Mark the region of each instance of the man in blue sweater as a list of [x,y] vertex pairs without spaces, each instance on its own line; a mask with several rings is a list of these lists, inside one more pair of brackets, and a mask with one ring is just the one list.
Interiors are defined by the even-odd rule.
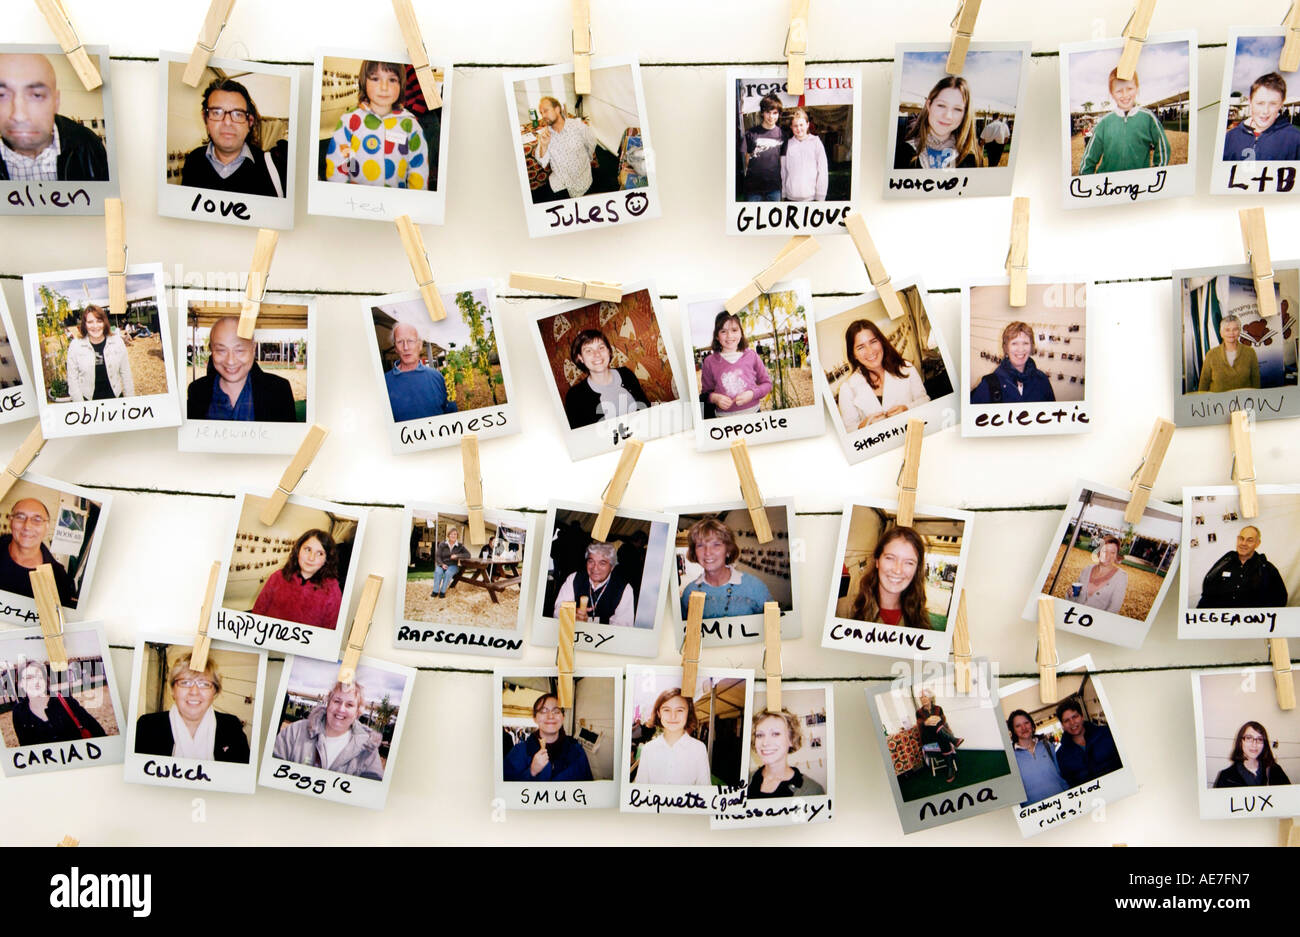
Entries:
[[384,375],[394,421],[399,422],[457,412],[457,403],[448,399],[445,380],[439,371],[424,364],[419,358],[422,345],[416,326],[399,321],[393,328],[393,338],[399,361]]
[[1056,754],[1060,773],[1072,787],[1080,785],[1120,769],[1122,765],[1116,745],[1108,727],[1085,720],[1082,705],[1076,697],[1070,697],[1058,704],[1056,713],[1065,733]]
[[1223,157],[1224,161],[1300,161],[1300,132],[1282,112],[1287,90],[1285,80],[1274,71],[1258,78],[1252,84],[1249,95],[1249,116],[1226,133]]

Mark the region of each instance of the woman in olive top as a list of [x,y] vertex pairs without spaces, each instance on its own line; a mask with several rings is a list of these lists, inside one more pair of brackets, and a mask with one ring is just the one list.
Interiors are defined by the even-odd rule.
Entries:
[[1205,356],[1200,374],[1198,391],[1216,393],[1244,389],[1260,389],[1260,373],[1258,360],[1254,350],[1239,343],[1241,332],[1240,320],[1235,314],[1223,317],[1220,323],[1221,344],[1211,349]]

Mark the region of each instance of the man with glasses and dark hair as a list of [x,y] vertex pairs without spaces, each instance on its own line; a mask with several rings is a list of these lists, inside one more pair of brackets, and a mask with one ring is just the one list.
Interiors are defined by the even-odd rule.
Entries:
[[246,88],[236,80],[219,78],[212,80],[203,93],[202,108],[208,141],[187,154],[182,172],[181,185],[259,196],[284,197],[287,177],[287,137],[268,150],[263,150],[259,112]]
[[394,421],[399,422],[457,412],[456,402],[449,400],[444,378],[438,370],[423,363],[420,358],[423,343],[415,326],[409,323],[399,322],[393,327],[392,336],[398,359],[384,377]]
[[61,606],[74,607],[74,584],[66,569],[54,557],[44,543],[50,524],[50,512],[44,503],[36,498],[23,498],[14,503],[8,517],[11,532],[0,536],[0,590],[29,597],[34,596],[29,574],[42,564],[49,564],[52,568]]

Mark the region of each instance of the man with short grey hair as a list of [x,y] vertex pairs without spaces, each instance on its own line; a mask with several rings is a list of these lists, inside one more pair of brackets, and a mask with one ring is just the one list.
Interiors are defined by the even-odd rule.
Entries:
[[587,546],[584,566],[568,576],[559,589],[552,612],[556,618],[562,604],[567,601],[578,603],[583,596],[588,600],[586,608],[578,608],[575,620],[582,622],[588,621],[622,627],[633,627],[635,616],[633,590],[617,567],[617,549],[613,544],[594,542]]

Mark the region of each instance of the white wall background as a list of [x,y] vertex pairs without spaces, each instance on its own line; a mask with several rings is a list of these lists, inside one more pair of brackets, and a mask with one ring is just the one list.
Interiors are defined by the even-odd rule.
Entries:
[[[478,64],[456,73],[445,227],[423,229],[440,284],[491,275],[505,292],[498,318],[515,372],[523,433],[483,444],[483,477],[489,505],[542,509],[547,498],[595,499],[615,466],[612,455],[570,465],[556,428],[527,329],[537,301],[517,298],[503,284],[512,269],[627,281],[653,274],[664,294],[739,287],[767,264],[781,241],[723,237],[724,67],[693,63],[775,61],[780,55],[790,6],[783,0],[593,4],[597,50],[641,57],[643,75],[664,217],[620,229],[530,241],[525,230],[499,63],[553,64],[569,52],[568,2],[508,0],[474,6],[416,1],[431,53]],[[897,454],[848,467],[830,428],[820,438],[751,450],[764,490],[798,498],[794,537],[805,538],[803,638],[784,649],[787,675],[836,679],[837,796],[832,824],[711,834],[703,818],[577,812],[492,815],[493,692],[486,658],[392,651],[393,583],[386,583],[367,650],[385,660],[470,670],[420,673],[386,811],[376,815],[260,788],[256,796],[212,795],[124,784],[118,767],[5,780],[0,822],[9,843],[52,844],[69,832],[88,844],[422,843],[837,842],[903,843],[862,691],[890,674],[890,660],[821,650],[817,644],[842,498],[894,495]],[[1253,202],[1210,196],[1066,214],[1060,206],[1058,43],[1119,34],[1132,5],[1121,0],[1066,4],[986,0],[975,38],[1033,41],[1016,190],[1031,198],[1031,271],[1095,279],[1093,432],[1075,437],[966,440],[955,429],[926,438],[920,482],[922,502],[978,509],[967,585],[975,649],[1014,674],[1033,669],[1034,626],[1018,617],[1076,475],[1120,485],[1136,464],[1154,417],[1172,413],[1170,268],[1243,261],[1236,209]],[[282,234],[270,281],[276,291],[333,290],[320,298],[318,416],[332,431],[300,493],[373,506],[358,571],[388,574],[408,545],[399,507],[405,500],[460,500],[462,467],[456,450],[389,457],[382,398],[362,349],[371,327],[358,296],[411,288],[412,278],[391,225],[307,216],[300,197],[295,230]],[[130,646],[141,628],[192,632],[209,562],[222,556],[236,487],[275,484],[283,458],[177,454],[172,430],[49,442],[35,470],[75,483],[119,490],[87,617],[106,621],[121,689],[129,687]],[[1099,670],[1157,668],[1102,677],[1141,791],[1107,808],[1105,822],[1078,821],[1034,843],[1274,843],[1273,821],[1198,822],[1188,668],[1265,659],[1264,642],[1177,642],[1174,601],[1167,601],[1140,652],[1060,635],[1061,660],[1090,651]],[[927,204],[879,200],[894,41],[946,41],[955,1],[920,4],[818,0],[809,31],[812,59],[864,60],[861,208],[895,277],[919,273],[932,290],[1001,271],[1011,210],[1009,198]],[[254,232],[156,216],[157,62],[115,60],[111,72],[131,261],[162,261],[172,277],[247,270]],[[400,47],[400,34],[381,3],[365,18],[341,0],[283,4],[248,0],[237,5],[217,55],[306,63],[320,46]],[[142,57],[193,45],[207,0],[68,1],[86,42],[110,42],[114,55]],[[3,292],[21,321],[20,273],[104,264],[103,223],[97,218],[1,218]],[[690,433],[647,445],[624,504],[646,509],[735,498],[737,483],[727,453],[695,454]],[[1196,27],[1201,103],[1217,99],[1229,25],[1278,23],[1286,9],[1281,0],[1160,4],[1154,30]],[[1230,467],[1226,427],[1177,431],[1154,496],[1177,501],[1182,484],[1226,484]],[[863,290],[868,278],[848,237],[830,238],[802,269],[819,295]],[[1260,424],[1254,447],[1260,481],[1295,481],[1296,423]],[[909,844],[1021,842],[1009,811],[910,836]],[[1295,202],[1268,202],[1273,256],[1300,257]],[[10,41],[51,41],[34,4],[13,4],[5,23]],[[931,296],[932,319],[958,355],[959,295]],[[705,651],[705,665],[758,667],[761,645]],[[1205,193],[1215,120],[1201,121],[1198,182]],[[13,451],[29,428],[0,427],[0,454]],[[299,126],[306,127],[310,90],[305,67]],[[666,301],[667,326],[681,334],[675,301]],[[677,660],[665,628],[658,662]],[[548,652],[529,649],[524,663],[550,664]],[[621,662],[598,654],[579,655],[592,667]],[[299,147],[300,180],[314,148]]]

